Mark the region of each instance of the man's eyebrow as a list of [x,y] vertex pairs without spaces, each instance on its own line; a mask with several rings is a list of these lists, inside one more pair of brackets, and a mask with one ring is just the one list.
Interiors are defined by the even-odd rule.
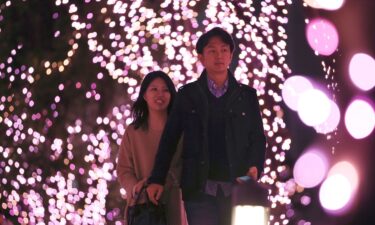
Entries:
[[[227,48],[231,47],[227,44],[223,44],[219,46],[222,47],[229,47]],[[215,46],[213,44],[209,44],[205,47],[209,47],[213,48]]]

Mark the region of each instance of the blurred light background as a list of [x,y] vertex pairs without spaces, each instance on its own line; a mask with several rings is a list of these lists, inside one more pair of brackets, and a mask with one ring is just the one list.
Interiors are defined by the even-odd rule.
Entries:
[[374,202],[374,137],[375,35],[373,25],[375,5],[374,0],[251,0],[225,1],[211,0],[193,1],[181,0],[151,1],[89,0],[81,1],[61,0],[45,1],[33,0],[0,1],[0,224],[121,224],[125,204],[126,192],[118,186],[115,172],[116,158],[121,137],[130,121],[130,104],[137,95],[142,77],[150,71],[160,69],[168,73],[177,87],[195,80],[203,68],[198,62],[194,48],[198,37],[205,31],[215,26],[223,27],[233,34],[238,47],[231,68],[238,80],[257,89],[263,116],[264,127],[268,138],[268,150],[265,171],[260,181],[270,186],[271,224],[320,225],[339,225],[374,224],[371,207]]

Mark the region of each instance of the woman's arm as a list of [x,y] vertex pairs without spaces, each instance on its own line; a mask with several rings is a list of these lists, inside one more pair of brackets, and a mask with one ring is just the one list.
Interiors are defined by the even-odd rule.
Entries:
[[128,130],[126,130],[124,135],[123,136],[119,151],[118,157],[117,168],[116,167],[117,173],[117,177],[120,184],[122,188],[126,190],[127,195],[132,196],[133,189],[134,187],[138,182],[137,178],[136,177],[133,158],[133,155],[131,147],[131,137],[130,139]]

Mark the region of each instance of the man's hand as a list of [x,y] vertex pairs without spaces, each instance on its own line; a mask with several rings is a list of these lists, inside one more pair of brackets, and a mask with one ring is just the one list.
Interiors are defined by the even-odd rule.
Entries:
[[254,166],[252,167],[250,167],[246,175],[250,177],[254,180],[256,181],[258,178],[258,171],[256,167]]
[[158,205],[158,201],[160,198],[163,192],[163,186],[159,184],[149,184],[146,190],[148,195],[149,199],[153,204]]
[[246,175],[241,177],[237,177],[236,179],[237,183],[242,184],[247,182],[248,180],[252,179],[256,181],[258,176],[258,172],[256,167],[250,167]]

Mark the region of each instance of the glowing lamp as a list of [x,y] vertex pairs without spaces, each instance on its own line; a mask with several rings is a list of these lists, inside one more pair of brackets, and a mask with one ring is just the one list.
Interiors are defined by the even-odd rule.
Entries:
[[268,189],[263,185],[249,178],[245,183],[241,184],[236,184],[233,189],[232,196],[232,225],[268,225],[269,217],[269,212],[270,210],[268,196]]

